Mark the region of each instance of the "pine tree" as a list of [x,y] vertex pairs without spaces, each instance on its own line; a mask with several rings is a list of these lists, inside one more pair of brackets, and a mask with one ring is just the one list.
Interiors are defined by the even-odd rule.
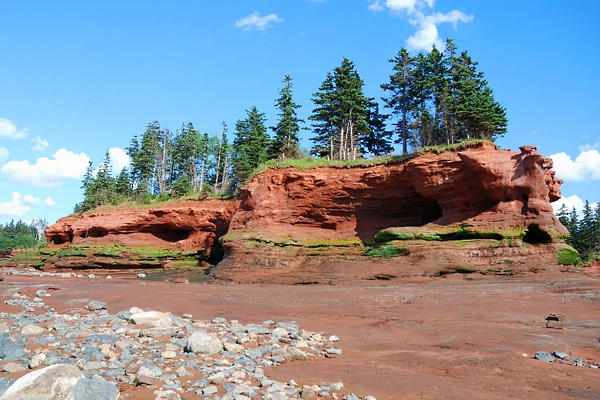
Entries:
[[314,143],[311,152],[314,155],[332,160],[335,156],[335,149],[338,145],[339,141],[337,137],[337,127],[339,123],[335,114],[335,109],[336,105],[334,77],[332,73],[328,72],[326,78],[322,83],[317,92],[313,94],[313,101],[316,106],[308,120],[313,121],[312,125],[315,136],[310,140]]
[[367,121],[369,128],[367,132],[361,139],[361,147],[375,156],[379,156],[391,153],[393,151],[392,140],[392,136],[393,132],[386,129],[386,123],[385,123],[389,116],[380,113],[379,108],[379,104],[371,98],[368,104],[369,115],[368,122]]
[[174,140],[173,159],[173,173],[175,182],[185,175],[189,181],[189,185],[193,191],[197,188],[198,170],[198,163],[200,151],[200,133],[195,128],[191,121],[186,125],[182,124],[181,130]]
[[280,96],[275,103],[278,110],[279,120],[276,126],[271,128],[274,132],[275,136],[270,145],[269,150],[269,158],[277,159],[296,158],[301,155],[299,144],[299,140],[300,124],[305,122],[298,118],[296,111],[301,107],[294,102],[292,92],[292,77],[287,74],[282,82],[286,85],[278,91]]
[[115,180],[112,174],[112,169],[109,151],[107,149],[104,160],[99,166],[95,181],[95,196],[97,205],[102,205],[112,203],[115,199],[116,190],[115,189]]
[[408,145],[417,148],[443,144],[451,144],[459,141],[477,138],[492,140],[506,132],[507,121],[505,109],[497,102],[482,73],[477,71],[477,65],[465,51],[458,55],[456,46],[451,39],[447,39],[445,52],[441,52],[434,46],[429,54],[420,53],[412,58],[405,49],[401,49],[397,56],[389,61],[394,64],[393,71],[388,83],[383,84],[382,88],[388,93],[383,99],[387,108],[391,110],[399,142],[403,142],[403,153],[407,152]]
[[269,144],[269,140],[264,123],[266,120],[264,113],[260,113],[254,105],[247,113],[246,119],[237,121],[234,142],[234,149],[233,170],[236,180],[236,185],[243,184],[257,166],[264,162],[268,159],[267,149]]
[[225,164],[228,142],[227,144],[227,125],[223,120],[222,125],[222,134],[218,144],[218,148],[216,156],[217,161],[216,163],[216,167],[214,184],[215,190],[218,190],[220,181],[219,182],[220,177],[222,180],[224,175],[223,167]]
[[115,184],[115,193],[125,199],[132,197],[132,188],[131,183],[130,176],[126,168],[123,168],[120,172],[116,179]]
[[401,48],[398,54],[394,58],[387,60],[394,64],[394,72],[390,77],[389,83],[382,84],[381,88],[389,93],[387,97],[382,98],[386,107],[392,110],[392,116],[399,118],[394,124],[399,137],[397,142],[402,143],[403,149],[403,154],[407,154],[407,149],[409,138],[409,122],[410,114],[414,100],[413,85],[413,75],[411,72],[414,67],[413,60],[405,48]]
[[364,150],[361,146],[364,136],[371,132],[368,124],[369,114],[368,104],[369,100],[363,93],[364,82],[356,71],[353,63],[345,57],[340,66],[335,68],[333,74],[329,73],[319,89],[312,97],[316,107],[309,118],[312,122],[316,136],[311,139],[314,143],[312,153],[329,159],[354,160],[363,154]]

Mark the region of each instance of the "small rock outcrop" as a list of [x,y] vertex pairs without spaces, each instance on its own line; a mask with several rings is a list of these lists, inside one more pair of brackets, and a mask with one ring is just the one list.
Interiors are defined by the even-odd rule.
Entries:
[[228,231],[229,223],[238,206],[238,201],[216,200],[184,201],[177,203],[145,208],[131,208],[121,207],[115,210],[97,211],[78,216],[71,216],[63,218],[46,230],[46,237],[49,244],[60,245],[65,244],[102,243],[149,247],[209,250],[216,240]]

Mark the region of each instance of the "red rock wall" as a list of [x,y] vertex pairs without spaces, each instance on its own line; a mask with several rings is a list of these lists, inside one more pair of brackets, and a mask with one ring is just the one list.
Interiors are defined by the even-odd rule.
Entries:
[[160,247],[166,248],[173,247],[189,250],[194,249],[210,249],[216,240],[228,231],[229,223],[239,204],[239,201],[223,200],[189,201],[146,208],[132,208],[120,207],[112,211],[97,211],[80,216],[72,216],[63,218],[46,230],[47,243],[59,245],[66,243],[106,243],[133,246]]
[[382,229],[403,226],[421,226],[442,227],[465,222],[475,231],[501,232],[513,229],[525,230],[530,224],[536,224],[552,235],[567,233],[554,215],[550,202],[560,199],[560,180],[556,178],[552,169],[552,160],[539,154],[533,146],[522,147],[520,152],[498,150],[493,143],[485,143],[464,151],[447,151],[441,154],[426,154],[401,164],[346,168],[323,167],[305,170],[289,169],[273,169],[258,175],[242,189],[242,202],[231,223],[230,232],[271,232],[278,235],[289,235],[304,240],[312,238],[341,239],[355,237],[369,239]]
[[369,240],[382,229],[394,227],[423,226],[439,229],[465,223],[473,230],[485,232],[522,231],[534,223],[553,235],[568,233],[554,215],[550,203],[560,198],[560,181],[553,175],[551,160],[538,153],[534,147],[522,147],[520,152],[499,150],[490,142],[462,151],[447,151],[441,154],[426,154],[400,164],[345,168],[324,167],[302,170],[291,168],[270,170],[258,175],[242,189],[241,202],[228,200],[188,201],[147,208],[132,208],[120,207],[113,211],[99,211],[84,215],[64,218],[46,230],[47,240],[55,244],[91,242],[120,244],[132,246],[175,247],[187,249],[209,249],[215,240],[229,232],[228,237],[240,236],[289,238],[294,241],[343,240],[352,239]]

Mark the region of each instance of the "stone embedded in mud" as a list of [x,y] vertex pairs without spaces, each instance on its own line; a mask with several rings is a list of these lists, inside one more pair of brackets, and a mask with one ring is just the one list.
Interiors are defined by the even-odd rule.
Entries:
[[22,364],[18,364],[13,362],[9,362],[3,366],[3,370],[8,373],[12,373],[26,370],[27,366]]
[[131,315],[131,320],[134,324],[139,325],[145,325],[155,327],[171,327],[172,323],[170,316],[168,313],[159,312],[155,311],[150,311],[146,312],[142,312]]
[[150,385],[152,385],[158,382],[158,379],[153,371],[147,367],[143,366],[141,366],[135,375],[135,382],[139,384]]
[[155,400],[181,400],[181,399],[180,395],[176,392],[172,390],[168,390],[158,394]]
[[569,358],[569,354],[564,352],[556,351],[555,351],[551,354],[555,357],[560,359],[564,359]]
[[29,400],[33,399],[40,400],[50,400],[65,399],[73,386],[84,377],[81,371],[75,366],[71,364],[57,364],[35,371],[31,372],[20,378],[11,386],[7,390],[0,398],[0,400]]
[[553,362],[556,360],[555,359],[552,355],[547,352],[543,351],[540,351],[535,353],[535,359],[547,362]]
[[139,335],[142,337],[148,337],[155,338],[168,336],[171,337],[176,336],[180,332],[180,328],[175,326],[176,327],[170,326],[172,327],[159,327],[144,329],[140,331]]
[[80,379],[71,389],[65,400],[117,400],[120,396],[120,391],[115,385],[100,378],[95,378],[93,379]]
[[298,361],[304,361],[308,360],[308,355],[303,351],[295,347],[285,346],[272,352],[273,357],[281,357],[285,362]]
[[188,338],[184,349],[187,353],[192,352],[198,354],[217,354],[223,349],[223,345],[219,338],[215,334],[211,334],[204,332],[196,331]]
[[21,333],[25,335],[38,335],[42,334],[45,330],[44,328],[36,325],[31,324],[27,324],[29,325],[26,325],[22,328]]
[[87,305],[88,310],[94,311],[104,309],[108,308],[107,307],[106,303],[98,301],[92,301]]

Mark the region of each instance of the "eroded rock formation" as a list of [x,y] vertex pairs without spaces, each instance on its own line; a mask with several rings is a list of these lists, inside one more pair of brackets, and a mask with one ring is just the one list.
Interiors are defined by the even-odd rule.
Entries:
[[449,151],[438,154],[426,154],[401,164],[346,168],[324,167],[306,170],[288,169],[273,169],[257,176],[242,189],[242,202],[231,223],[230,232],[259,231],[270,231],[282,234],[305,234],[305,238],[321,238],[344,239],[356,237],[369,240],[380,230],[391,227],[411,227],[428,226],[435,229],[465,223],[472,231],[508,233],[515,230],[524,231],[532,224],[536,224],[549,233],[555,235],[567,233],[555,217],[550,202],[560,199],[560,180],[556,178],[552,169],[552,160],[539,154],[533,146],[522,147],[520,153],[497,149],[493,143],[484,143],[475,148],[457,152]]
[[[552,252],[525,247],[515,248],[513,241],[509,250],[480,252],[479,244],[460,250],[443,243],[419,243],[419,240],[444,237],[459,232],[490,240],[519,240],[529,231],[531,240],[549,243],[567,232],[554,215],[550,202],[560,199],[560,182],[552,170],[552,160],[539,154],[533,146],[522,146],[519,152],[498,149],[493,143],[481,143],[459,150],[448,150],[438,154],[428,153],[403,162],[367,166],[271,169],[254,177],[241,191],[241,201],[191,201],[144,209],[120,209],[116,212],[96,212],[82,216],[64,218],[47,230],[47,240],[53,244],[91,242],[114,243],[133,246],[175,247],[185,249],[209,249],[220,237],[225,251],[225,258],[213,272],[216,277],[241,281],[283,281],[279,279],[241,279],[255,271],[279,277],[312,274],[325,269],[333,271],[332,262],[344,259],[355,263],[355,270],[378,268],[386,263],[361,258],[365,245],[372,246],[377,234],[385,230],[399,240],[411,237],[410,252],[427,254],[430,249],[456,256],[456,264],[485,253],[491,264],[499,255],[506,256],[507,263],[535,254],[539,260]],[[300,277],[292,282],[304,281]]]
[[228,231],[229,223],[240,202],[229,200],[208,200],[202,201],[188,201],[172,204],[165,204],[158,207],[130,208],[120,207],[114,211],[97,211],[80,216],[71,216],[63,218],[46,230],[47,243],[58,245],[69,243],[77,244],[88,243],[106,243],[133,246],[168,248],[179,248],[185,250],[201,249],[206,250],[210,249],[217,239]]

